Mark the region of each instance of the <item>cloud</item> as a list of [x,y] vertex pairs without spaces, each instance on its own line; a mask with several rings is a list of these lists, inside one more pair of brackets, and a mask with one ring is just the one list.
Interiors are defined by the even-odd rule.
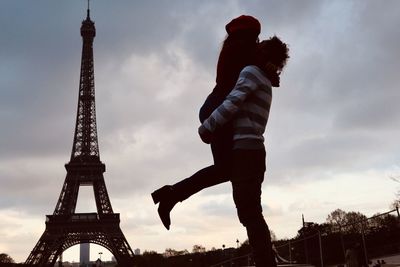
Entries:
[[[91,13],[97,32],[94,45],[97,122],[101,159],[107,166],[105,179],[114,210],[121,213],[121,225],[133,247],[162,251],[167,247],[186,249],[197,243],[208,246],[235,246],[236,237],[244,241],[247,235],[237,219],[229,183],[205,190],[177,206],[173,213],[173,228],[170,233],[163,229],[149,193],[165,184],[173,184],[212,163],[210,149],[199,140],[197,133],[199,108],[214,85],[216,60],[225,34],[224,25],[239,14],[249,14],[261,19],[262,29],[261,40],[276,33],[289,44],[291,57],[282,77],[282,87],[275,89],[271,113],[266,133],[267,169],[263,193],[264,212],[272,229],[280,237],[291,237],[299,227],[302,212],[311,220],[322,222],[331,208],[355,209],[370,214],[387,208],[394,191],[384,182],[388,174],[398,162],[399,110],[397,103],[399,56],[398,13],[400,5],[395,1],[389,1],[384,5],[375,2],[321,1],[284,2],[262,1],[200,1],[170,2],[152,0],[141,3],[126,1],[92,3]],[[0,23],[4,29],[0,44],[0,174],[1,183],[0,214],[7,238],[0,241],[0,248],[18,260],[24,260],[44,228],[44,215],[53,211],[66,174],[63,164],[69,160],[75,123],[81,50],[80,24],[86,15],[85,7],[79,2],[54,3],[44,0],[36,3],[5,1],[0,12]],[[83,196],[80,200],[84,211],[92,198]],[[374,201],[367,193],[374,189]],[[16,244],[27,244],[18,248]]]

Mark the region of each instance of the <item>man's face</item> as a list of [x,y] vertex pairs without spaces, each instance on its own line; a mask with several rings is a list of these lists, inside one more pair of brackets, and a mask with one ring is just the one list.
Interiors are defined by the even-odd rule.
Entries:
[[267,62],[265,66],[266,69],[274,73],[277,73],[279,75],[281,74],[282,68],[279,67],[275,64],[271,62]]

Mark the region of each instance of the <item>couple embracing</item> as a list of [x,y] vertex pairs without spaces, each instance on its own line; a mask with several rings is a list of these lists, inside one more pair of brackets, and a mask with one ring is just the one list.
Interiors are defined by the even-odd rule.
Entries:
[[239,220],[246,229],[250,245],[252,249],[255,263],[257,267],[267,267],[276,266],[269,230],[262,213],[261,196],[261,190],[266,168],[266,155],[263,136],[268,120],[272,97],[272,87],[279,87],[281,70],[285,67],[288,57],[288,46],[275,36],[260,42],[258,38],[261,30],[261,26],[258,20],[252,16],[242,15],[229,22],[226,26],[227,36],[223,44],[218,60],[217,66],[216,85],[201,108],[199,114],[201,125],[197,130],[203,142],[210,144],[214,161],[213,165],[203,168],[191,176],[172,185],[165,185],[151,194],[155,204],[159,203],[158,213],[164,226],[169,229],[171,224],[170,213],[176,204],[205,188],[229,181],[232,185],[234,202],[236,207]]

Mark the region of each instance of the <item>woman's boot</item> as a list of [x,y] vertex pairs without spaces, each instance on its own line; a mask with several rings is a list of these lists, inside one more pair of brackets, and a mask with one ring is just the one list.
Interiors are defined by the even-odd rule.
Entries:
[[160,218],[163,224],[167,230],[169,230],[171,222],[170,217],[170,213],[171,211],[178,201],[174,191],[173,186],[169,185],[167,185],[155,191],[151,194],[152,196],[153,201],[155,204],[159,203],[158,212]]

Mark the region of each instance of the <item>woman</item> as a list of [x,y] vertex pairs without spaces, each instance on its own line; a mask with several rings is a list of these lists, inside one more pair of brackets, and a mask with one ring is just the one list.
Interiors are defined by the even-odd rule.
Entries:
[[[259,21],[252,16],[243,15],[234,19],[226,25],[227,36],[223,44],[219,57],[217,65],[216,86],[206,100],[199,112],[200,121],[202,122],[219,106],[235,85],[240,71],[246,66],[254,62],[258,38],[261,28]],[[203,189],[214,185],[229,181],[231,166],[232,136],[232,126],[229,122],[216,132],[211,143],[214,164],[200,170],[191,176],[173,185],[166,185],[152,193],[152,197],[155,204],[159,203],[158,212],[161,220],[165,227],[169,230],[170,224],[170,212],[177,202],[180,202]]]

